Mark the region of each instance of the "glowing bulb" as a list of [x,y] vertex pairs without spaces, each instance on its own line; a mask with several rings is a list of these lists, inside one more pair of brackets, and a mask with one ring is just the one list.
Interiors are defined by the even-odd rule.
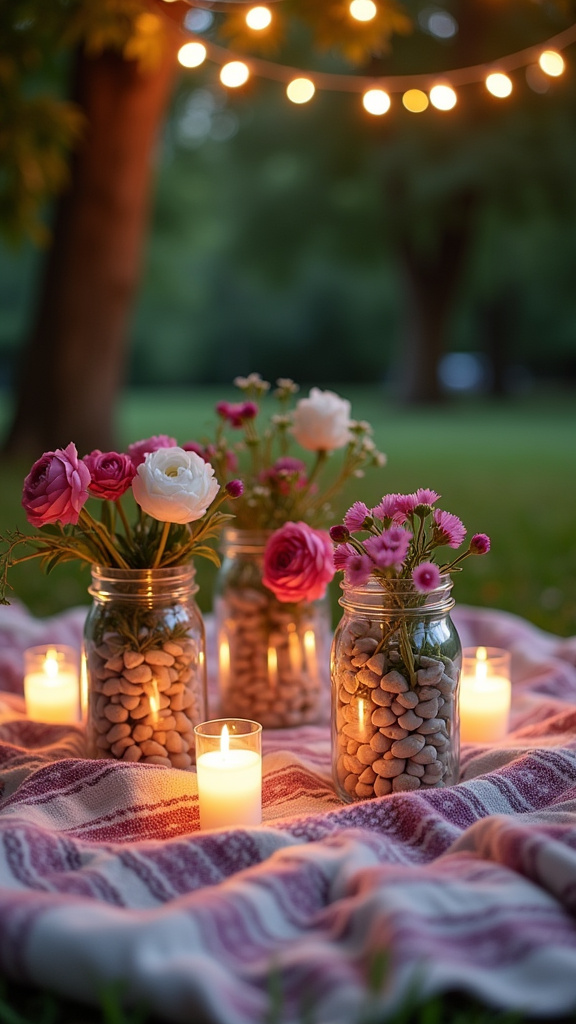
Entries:
[[220,79],[223,85],[232,88],[236,88],[242,86],[248,80],[249,74],[249,70],[246,64],[240,61],[232,61],[222,66],[220,74]]
[[205,46],[199,42],[190,42],[185,44],[179,49],[177,57],[179,62],[182,66],[190,68],[197,67],[202,64],[206,57],[207,51]]
[[542,70],[548,75],[554,77],[559,76],[564,72],[565,64],[563,57],[557,51],[547,50],[540,55],[539,64]]
[[308,102],[313,96],[315,92],[315,87],[313,82],[309,78],[301,77],[292,80],[288,85],[286,91],[288,97],[293,103],[300,104]]
[[447,111],[453,108],[457,101],[457,97],[455,91],[448,85],[439,84],[432,87],[430,91],[430,102],[439,110]]
[[491,94],[498,98],[504,98],[509,96],[512,91],[512,82],[508,76],[500,72],[496,72],[488,75],[486,79],[486,87]]
[[411,112],[421,112],[427,109],[429,102],[428,96],[422,91],[418,89],[410,89],[403,94],[402,101],[403,104],[406,109]]
[[369,89],[363,96],[363,105],[367,112],[376,115],[383,115],[390,109],[391,101],[389,96],[384,90],[378,89]]
[[229,752],[229,732],[228,728],[226,724],[224,724],[221,731],[220,744],[220,750],[222,755],[227,755]]
[[272,15],[269,9],[264,6],[257,6],[252,8],[247,12],[245,20],[249,28],[255,31],[260,31],[268,27],[272,20]]
[[349,7],[350,15],[356,20],[363,22],[373,20],[377,13],[377,8],[373,0],[352,0]]

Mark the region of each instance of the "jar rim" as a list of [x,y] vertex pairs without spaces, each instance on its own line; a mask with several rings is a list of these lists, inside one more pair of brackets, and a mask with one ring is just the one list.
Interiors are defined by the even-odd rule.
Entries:
[[440,575],[440,583],[436,588],[424,593],[417,591],[411,578],[383,579],[382,584],[377,577],[371,577],[363,584],[354,586],[348,583],[344,577],[340,582],[342,593],[338,603],[344,608],[367,609],[372,613],[393,611],[403,615],[415,615],[437,611],[448,612],[456,605],[452,595],[453,580],[450,574],[445,573]]
[[96,564],[91,565],[92,578],[98,580],[108,580],[112,582],[126,582],[130,581],[137,582],[151,579],[159,581],[175,581],[189,579],[194,577],[196,570],[194,563],[189,562],[180,565],[151,568],[122,568],[103,566]]

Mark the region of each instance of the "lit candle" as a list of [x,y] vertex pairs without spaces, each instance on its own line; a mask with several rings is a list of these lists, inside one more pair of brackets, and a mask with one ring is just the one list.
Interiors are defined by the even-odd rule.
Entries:
[[460,715],[460,736],[462,742],[483,743],[501,740],[507,734],[511,699],[510,666],[510,654],[501,648],[464,648],[463,667],[459,701]]
[[262,819],[262,795],[261,724],[245,720],[228,719],[203,723],[195,727],[196,747],[196,759],[200,823],[202,830],[223,827],[259,825]]
[[24,687],[27,714],[30,719],[50,723],[65,723],[78,722],[80,694],[79,690],[78,659],[76,652],[72,647],[48,645],[26,649],[24,653],[25,670]]

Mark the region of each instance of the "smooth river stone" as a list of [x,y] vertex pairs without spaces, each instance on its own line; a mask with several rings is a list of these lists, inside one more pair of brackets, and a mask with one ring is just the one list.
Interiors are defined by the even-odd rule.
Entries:
[[425,738],[417,733],[413,733],[405,738],[395,741],[392,745],[391,752],[395,757],[402,758],[410,758],[415,754],[422,750],[425,745]]
[[383,677],[380,683],[381,688],[390,692],[398,694],[407,691],[409,687],[405,678],[396,670],[392,670]]
[[405,773],[403,773],[394,778],[392,784],[392,788],[394,792],[414,791],[420,787],[420,779],[416,776]]
[[379,728],[389,726],[396,723],[397,720],[395,715],[391,708],[383,707],[378,707],[373,712],[371,718],[372,724]]
[[380,776],[389,779],[401,774],[404,772],[406,763],[404,759],[380,759],[374,762],[372,765],[373,770]]
[[398,724],[402,727],[410,731],[416,730],[422,723],[423,719],[412,710],[408,710],[398,718]]
[[366,667],[381,677],[383,673],[385,664],[385,656],[382,652],[378,652],[369,659],[366,664]]

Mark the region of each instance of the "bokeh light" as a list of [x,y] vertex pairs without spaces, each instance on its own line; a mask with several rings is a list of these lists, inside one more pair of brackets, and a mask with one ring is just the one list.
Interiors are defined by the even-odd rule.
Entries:
[[408,111],[416,113],[423,112],[429,105],[429,99],[424,91],[417,89],[410,89],[403,94],[402,101],[403,105]]
[[507,98],[511,93],[513,88],[511,79],[503,73],[499,72],[495,72],[488,75],[486,79],[486,86],[489,92],[494,96],[498,98]]
[[179,62],[183,67],[192,68],[200,66],[206,58],[207,51],[205,46],[199,42],[189,42],[180,47],[177,57]]
[[383,90],[374,88],[369,90],[364,93],[362,102],[364,107],[368,113],[379,116],[385,114],[390,108],[391,103],[389,95]]
[[300,77],[292,80],[288,85],[286,91],[288,97],[293,103],[300,104],[308,102],[313,96],[315,92],[315,88],[314,83],[309,79],[304,77]]
[[373,0],[352,0],[349,7],[350,13],[355,20],[365,22],[373,20],[377,13],[377,8]]
[[220,80],[225,87],[236,88],[242,86],[248,80],[249,74],[249,70],[246,64],[240,61],[232,61],[222,66],[220,73]]
[[561,54],[553,50],[546,50],[540,55],[539,64],[544,73],[552,77],[558,77],[563,73],[565,66],[564,60]]
[[436,84],[430,91],[430,101],[435,108],[439,110],[446,111],[451,109],[456,105],[457,99],[455,91],[449,86],[445,84]]
[[256,6],[247,11],[245,19],[248,27],[255,31],[259,31],[263,30],[269,26],[272,20],[272,15],[270,10],[264,6]]

